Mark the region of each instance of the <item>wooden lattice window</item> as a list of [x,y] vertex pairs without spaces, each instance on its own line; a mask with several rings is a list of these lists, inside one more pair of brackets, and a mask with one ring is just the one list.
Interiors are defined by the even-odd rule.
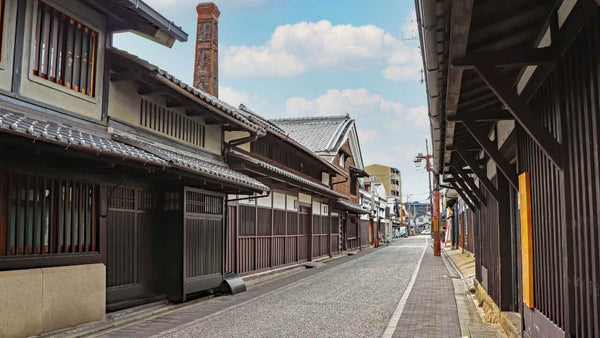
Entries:
[[200,147],[205,147],[205,142],[206,126],[200,122],[191,119],[180,114],[175,111],[145,99],[141,97],[140,102],[140,110],[139,121],[140,125],[147,128],[170,136]]
[[37,76],[91,97],[95,97],[95,81],[96,73],[98,33],[84,24],[64,14],[41,1],[38,1],[36,17],[36,24],[34,28],[33,65],[33,75]]
[[98,252],[98,186],[83,182],[46,177],[9,173],[0,173],[0,256],[33,255]]

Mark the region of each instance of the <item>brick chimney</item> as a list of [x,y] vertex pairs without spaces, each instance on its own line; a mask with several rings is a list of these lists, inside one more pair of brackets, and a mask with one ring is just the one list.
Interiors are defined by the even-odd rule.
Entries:
[[195,87],[218,98],[218,20],[220,12],[216,5],[211,2],[206,3],[201,3],[196,7],[198,16],[197,23],[197,33],[193,83]]

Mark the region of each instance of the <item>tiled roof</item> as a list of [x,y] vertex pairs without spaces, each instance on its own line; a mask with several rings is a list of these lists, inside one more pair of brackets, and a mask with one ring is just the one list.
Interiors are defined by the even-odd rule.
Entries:
[[293,138],[314,152],[325,152],[334,151],[338,145],[339,138],[344,136],[344,133],[348,126],[353,120],[346,114],[341,116],[318,117],[300,118],[290,118],[276,119],[270,120],[275,124],[287,132],[289,136]]
[[235,150],[230,150],[230,154],[267,170],[276,174],[283,176],[300,183],[305,186],[307,186],[327,195],[333,195],[337,197],[346,199],[346,196],[335,191],[329,188],[322,184],[314,182],[301,176],[281,168],[275,166],[248,155]]
[[226,180],[255,189],[258,189],[264,191],[269,191],[268,187],[260,182],[241,173],[233,170],[223,165],[218,165],[196,157],[189,156],[162,148],[152,145],[146,145],[152,153],[159,155],[164,159],[166,159],[180,168],[200,172],[205,176],[211,177],[220,180]]
[[166,71],[135,55],[119,49],[112,47],[111,50],[112,53],[128,59],[146,68],[152,72],[156,72],[157,75],[172,83],[224,113],[232,118],[240,125],[253,132],[263,135],[265,134],[264,128],[249,121],[239,109],[190,85],[180,80]]
[[337,205],[343,209],[349,210],[349,211],[361,214],[367,214],[370,212],[357,204],[351,203],[352,202],[341,200],[336,201]]
[[347,177],[347,175],[344,171],[327,161],[303,144],[293,138],[288,133],[273,122],[268,120],[246,107],[245,105],[241,104],[240,109],[250,121],[264,127],[266,131],[289,143],[308,154],[341,176]]
[[84,132],[67,125],[49,121],[45,121],[26,116],[19,112],[12,111],[4,107],[0,107],[0,132],[14,134],[27,137],[37,141],[42,141],[54,144],[63,145],[69,148],[74,148],[81,149],[105,155],[124,158],[146,163],[150,163],[161,166],[167,166],[169,163],[157,156],[129,145],[114,141],[107,137],[103,137]]
[[173,167],[186,170],[199,175],[244,186],[255,190],[266,191],[270,189],[258,181],[224,166],[220,166],[212,163],[147,144],[142,144],[138,147],[111,139],[109,135],[103,136],[96,135],[79,130],[72,126],[51,121],[47,121],[27,116],[20,112],[14,111],[7,107],[0,106],[0,132],[23,136],[38,141],[64,146],[68,149],[77,149],[102,155],[114,157],[155,165],[166,168]]

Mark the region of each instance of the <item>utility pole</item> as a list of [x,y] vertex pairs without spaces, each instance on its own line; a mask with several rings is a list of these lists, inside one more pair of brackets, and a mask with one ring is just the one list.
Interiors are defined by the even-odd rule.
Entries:
[[436,174],[434,175],[433,190],[432,189],[432,185],[431,174],[433,170],[431,163],[432,156],[429,152],[427,140],[425,140],[426,146],[426,156],[419,152],[414,161],[418,168],[423,159],[425,160],[426,168],[428,175],[428,180],[430,195],[430,205],[429,209],[432,217],[432,230],[431,234],[433,238],[433,242],[434,256],[441,256],[441,247],[439,229],[439,221],[440,217],[439,206],[439,182]]

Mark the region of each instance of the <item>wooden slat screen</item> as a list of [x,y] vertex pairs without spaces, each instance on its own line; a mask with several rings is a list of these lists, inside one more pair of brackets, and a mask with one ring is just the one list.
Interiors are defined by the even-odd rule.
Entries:
[[38,2],[34,40],[33,61],[33,75],[43,78],[83,94],[93,97],[95,96],[95,70],[96,66],[98,33],[85,25],[64,14],[41,1]]
[[140,102],[140,111],[139,122],[141,126],[200,147],[205,147],[205,134],[206,132],[205,125],[200,122],[181,115],[177,112],[166,107],[145,99],[141,97]]
[[98,186],[83,182],[38,176],[32,176],[5,172],[0,174],[0,256],[55,254],[85,252],[97,252],[98,224]]

